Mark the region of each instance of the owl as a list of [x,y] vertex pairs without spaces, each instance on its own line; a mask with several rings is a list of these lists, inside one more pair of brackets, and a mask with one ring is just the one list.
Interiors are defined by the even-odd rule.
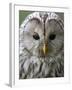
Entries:
[[59,77],[64,77],[64,22],[63,20],[60,16],[60,15],[54,12],[33,12],[27,16],[22,23],[19,29],[19,78],[22,79],[40,78],[44,78]]

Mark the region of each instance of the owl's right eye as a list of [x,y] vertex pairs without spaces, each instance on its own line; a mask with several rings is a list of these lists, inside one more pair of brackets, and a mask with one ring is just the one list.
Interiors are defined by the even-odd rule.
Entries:
[[35,40],[39,40],[40,38],[38,34],[39,33],[34,32],[33,37]]

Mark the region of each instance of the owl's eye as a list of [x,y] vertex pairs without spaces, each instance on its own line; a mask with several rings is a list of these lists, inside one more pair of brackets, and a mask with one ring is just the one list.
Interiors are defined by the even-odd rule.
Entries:
[[49,37],[50,40],[54,40],[56,36],[55,34],[51,34]]
[[39,33],[34,32],[33,37],[35,40],[39,40],[40,38],[38,34]]

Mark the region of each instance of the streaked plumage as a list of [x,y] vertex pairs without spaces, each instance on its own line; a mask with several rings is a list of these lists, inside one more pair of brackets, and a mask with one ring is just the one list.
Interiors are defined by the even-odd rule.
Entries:
[[58,14],[50,12],[33,12],[32,14],[28,15],[22,24],[21,24],[19,32],[19,77],[20,79],[35,78],[40,78],[57,77],[63,77],[64,75],[64,31],[63,20],[61,20],[61,18]]

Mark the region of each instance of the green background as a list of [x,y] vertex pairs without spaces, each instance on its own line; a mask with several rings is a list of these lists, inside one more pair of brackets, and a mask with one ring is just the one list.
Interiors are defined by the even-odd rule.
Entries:
[[28,15],[31,13],[32,13],[32,11],[28,11],[20,10],[19,13],[19,26],[20,26],[27,16]]

